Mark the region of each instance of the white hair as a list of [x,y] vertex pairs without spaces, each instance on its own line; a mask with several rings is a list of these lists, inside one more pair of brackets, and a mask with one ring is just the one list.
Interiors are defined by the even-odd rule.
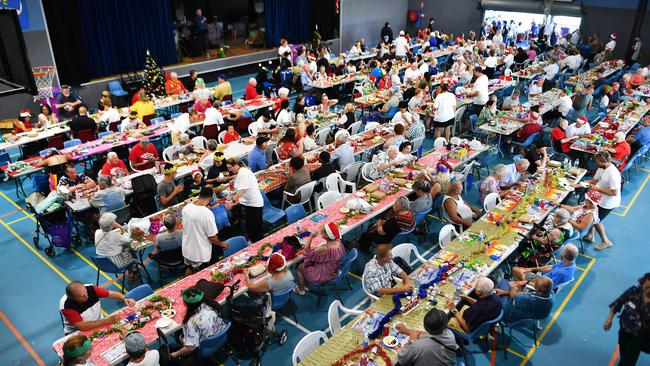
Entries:
[[114,213],[108,212],[106,212],[100,216],[98,224],[99,224],[100,229],[104,232],[109,232],[114,229],[113,228],[116,222],[117,217]]
[[393,144],[394,145],[392,145],[387,148],[387,152],[395,152],[395,153],[399,152],[399,150],[398,146],[397,146]]
[[179,140],[182,142],[190,141],[190,138],[188,134],[184,133],[180,135]]
[[289,93],[289,89],[285,87],[281,87],[278,91],[278,95],[281,99],[282,98],[288,97]]
[[178,76],[176,72],[170,72],[170,77],[177,77]]
[[479,292],[480,292],[480,296],[483,297],[489,296],[493,292],[494,288],[494,283],[489,278],[485,277],[479,277],[475,285],[475,289]]
[[248,81],[248,83],[252,85],[252,84],[256,83],[257,80],[254,78],[250,78]]
[[561,224],[564,224],[568,222],[570,218],[570,214],[566,209],[562,208],[558,208],[555,212],[554,215],[559,218]]
[[108,159],[115,157],[118,157],[117,153],[113,151],[109,152],[108,151],[107,158]]
[[245,107],[245,100],[240,98],[241,99],[238,99],[234,102],[237,104],[243,107]]
[[342,143],[347,143],[348,139],[348,134],[342,133],[344,134],[338,134],[340,135],[336,137],[337,140]]
[[624,132],[620,131],[615,133],[614,138],[617,142],[621,142],[625,140],[626,138],[626,136]]
[[502,164],[498,164],[494,169],[493,172],[495,175],[500,176],[502,177],[506,175],[506,171],[507,169],[506,165]]
[[530,162],[526,159],[525,158],[516,162],[516,165],[520,166],[524,166],[526,167],[530,166]]

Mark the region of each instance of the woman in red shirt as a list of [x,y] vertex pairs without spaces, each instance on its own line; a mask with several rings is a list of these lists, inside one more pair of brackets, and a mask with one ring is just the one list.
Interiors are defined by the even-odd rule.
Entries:
[[628,158],[631,153],[631,148],[629,144],[626,140],[626,135],[622,132],[618,132],[614,135],[613,142],[613,146],[604,148],[611,153],[611,158],[617,160],[622,162],[618,167],[622,173]]
[[24,109],[20,111],[19,118],[15,121],[14,122],[15,131],[14,133],[16,134],[29,131],[33,128],[32,127],[30,123],[31,114],[29,110],[25,109]]
[[224,134],[223,139],[223,144],[227,144],[231,142],[239,140],[241,137],[239,133],[235,130],[234,125],[230,124],[228,124],[226,133]]
[[388,73],[384,73],[380,79],[379,83],[378,84],[378,89],[382,90],[386,89],[390,89],[392,86],[392,81],[390,76]]
[[250,78],[246,87],[245,91],[244,100],[249,100],[259,98],[260,95],[258,93],[256,89],[257,83],[256,79],[254,78]]
[[295,130],[292,128],[287,128],[285,135],[280,141],[277,148],[278,156],[280,160],[286,160],[298,155],[298,148],[296,143],[295,134]]
[[555,151],[560,152],[566,154],[570,152],[570,146],[572,141],[580,136],[570,137],[566,137],[566,130],[568,127],[568,121],[565,119],[561,119],[559,125],[552,130],[550,134],[553,143],[553,147]]
[[118,155],[114,152],[109,152],[107,155],[107,159],[101,170],[101,174],[106,176],[115,177],[122,177],[128,175],[128,170],[124,162],[119,159]]

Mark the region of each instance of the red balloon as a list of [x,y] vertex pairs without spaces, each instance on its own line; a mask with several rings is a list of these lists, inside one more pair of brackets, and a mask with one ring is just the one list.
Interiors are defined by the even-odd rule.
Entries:
[[417,21],[418,17],[418,15],[416,11],[414,10],[409,10],[408,12],[408,16],[407,18],[409,22],[414,23]]

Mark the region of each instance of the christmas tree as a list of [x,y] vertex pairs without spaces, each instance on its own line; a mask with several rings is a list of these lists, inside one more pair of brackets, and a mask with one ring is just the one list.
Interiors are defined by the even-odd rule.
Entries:
[[159,67],[154,59],[150,53],[148,49],[146,53],[143,86],[147,95],[162,96],[166,96],[165,89],[165,77],[163,69]]

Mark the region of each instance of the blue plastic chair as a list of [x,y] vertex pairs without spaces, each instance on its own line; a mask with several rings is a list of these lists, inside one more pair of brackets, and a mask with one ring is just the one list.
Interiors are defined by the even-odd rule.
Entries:
[[301,204],[293,204],[284,210],[287,218],[288,224],[291,224],[296,222],[306,217],[307,215],[304,208]]
[[108,88],[111,94],[120,97],[124,96],[128,94],[123,88],[120,82],[116,80],[108,82]]
[[125,296],[134,300],[137,301],[141,300],[154,293],[153,289],[151,288],[149,284],[143,284],[134,288],[127,292]]
[[312,286],[311,291],[317,295],[317,307],[321,307],[320,306],[321,297],[325,295],[324,291],[319,291],[328,285],[335,293],[339,301],[343,302],[338,291],[345,290],[338,287],[343,281],[343,280],[347,281],[347,285],[349,290],[353,290],[350,282],[348,276],[352,263],[357,260],[358,255],[358,251],[356,248],[352,248],[342,259],[340,264],[339,269],[335,278],[328,282],[319,286]]
[[151,125],[157,125],[165,121],[164,117],[156,117],[151,119],[150,122]]
[[292,292],[295,287],[295,285],[290,288],[286,290],[272,294],[272,310],[275,311],[282,309],[286,304],[290,301]]
[[[537,346],[537,332],[538,322],[545,319],[546,317],[538,319],[531,318],[521,319],[516,321],[509,324],[501,320],[499,323],[501,327],[503,336],[505,336],[505,328],[509,328],[509,338],[514,339],[512,333],[513,329],[523,329],[529,327],[533,330],[532,331],[534,341],[534,345]],[[508,352],[504,348],[504,359],[507,359]]]
[[416,228],[424,224],[425,228],[425,232],[427,231],[426,228],[427,224],[426,220],[426,216],[432,211],[432,207],[427,210],[419,213],[415,216],[415,226]]
[[197,354],[198,358],[203,359],[209,358],[214,355],[218,352],[223,348],[227,341],[227,336],[231,323],[227,323],[223,329],[217,334],[209,337],[203,340],[199,345],[197,350]]
[[0,166],[6,165],[10,163],[11,163],[11,161],[9,153],[5,151],[0,151]]
[[226,240],[225,242],[229,245],[228,249],[224,249],[224,259],[247,247],[248,243],[247,239],[243,236],[237,236]]
[[64,148],[67,148],[65,149],[79,145],[82,143],[80,139],[72,139],[70,140],[64,141]]
[[512,145],[514,145],[526,148],[527,147],[531,145],[535,140],[539,134],[540,133],[534,133],[530,135],[525,141],[521,142],[512,141]]
[[112,262],[108,258],[104,257],[92,256],[91,259],[97,268],[96,285],[99,286],[100,271],[114,274],[115,277],[122,275],[122,292],[123,294],[126,282],[126,273],[129,267],[132,263],[122,268],[118,267]]
[[464,341],[468,343],[472,342],[490,331],[502,318],[505,313],[502,308],[498,316],[492,320],[487,321],[483,323],[473,331],[468,334],[465,333],[452,328],[450,328],[454,334]]
[[416,226],[414,224],[414,227],[407,231],[399,233],[393,238],[392,242],[391,242],[393,246],[403,243],[408,242],[409,236],[410,234],[414,232]]
[[177,118],[183,114],[181,113],[175,113],[173,114],[172,114],[170,118],[173,120]]
[[108,131],[104,132],[100,132],[98,135],[98,139],[100,139],[104,137],[109,136],[114,134],[115,133],[111,131]]
[[432,205],[432,211],[436,210],[439,220],[442,221],[443,219],[443,209],[442,205],[444,200],[444,195],[442,194],[438,194],[434,199]]
[[39,153],[40,156],[43,157],[47,156],[49,153],[57,149],[53,148],[46,148],[48,149],[41,150]]
[[274,207],[271,203],[263,189],[260,192],[263,198],[264,203],[263,210],[263,221],[270,226],[274,225],[285,217],[286,215],[284,210]]

